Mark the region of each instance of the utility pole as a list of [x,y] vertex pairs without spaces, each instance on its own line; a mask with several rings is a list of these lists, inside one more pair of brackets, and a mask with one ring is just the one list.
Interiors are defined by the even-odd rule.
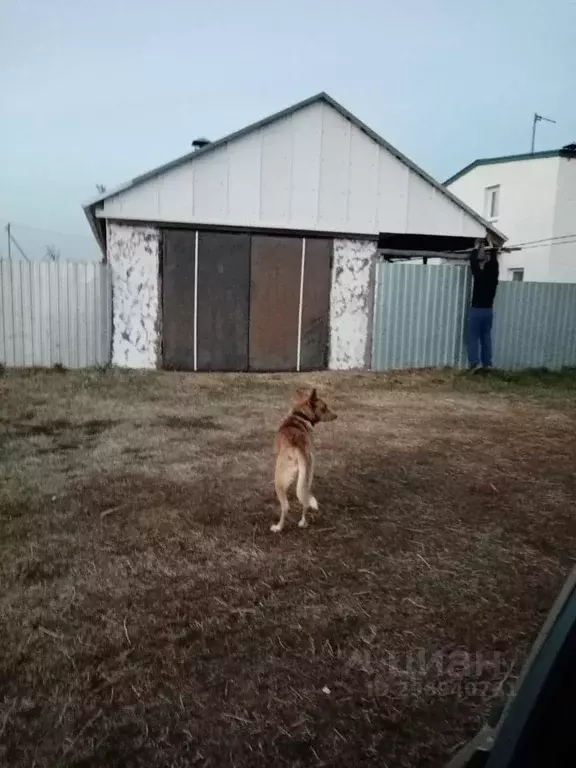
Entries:
[[12,260],[11,251],[12,243],[16,247],[25,261],[30,262],[30,260],[18,242],[14,237],[11,232],[11,225],[9,222],[6,227],[7,236],[8,254],[8,259]]
[[532,133],[531,150],[531,154],[534,154],[535,148],[536,127],[538,122],[545,121],[551,123],[556,123],[556,121],[545,117],[538,114],[534,112],[533,120]]

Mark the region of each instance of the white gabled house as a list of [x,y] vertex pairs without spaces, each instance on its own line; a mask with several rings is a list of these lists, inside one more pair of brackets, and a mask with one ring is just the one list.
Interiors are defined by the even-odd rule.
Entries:
[[505,233],[508,238],[507,246],[519,248],[503,254],[500,259],[502,279],[549,282],[576,282],[576,143],[562,149],[525,154],[476,160],[447,180],[444,186]]
[[393,243],[396,251],[410,255],[420,248],[439,252],[464,250],[478,239],[500,246],[505,238],[496,227],[419,168],[329,96],[322,93],[226,137],[205,145],[86,204],[85,213],[113,274],[113,363],[130,367],[166,367],[187,370],[262,370],[361,369],[369,366],[374,265],[379,246]]

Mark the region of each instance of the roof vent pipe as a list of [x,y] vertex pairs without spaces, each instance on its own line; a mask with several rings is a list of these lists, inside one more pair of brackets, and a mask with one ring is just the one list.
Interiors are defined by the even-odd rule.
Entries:
[[199,139],[195,139],[192,143],[192,146],[194,149],[196,151],[203,148],[211,143],[209,139],[203,138],[197,138]]

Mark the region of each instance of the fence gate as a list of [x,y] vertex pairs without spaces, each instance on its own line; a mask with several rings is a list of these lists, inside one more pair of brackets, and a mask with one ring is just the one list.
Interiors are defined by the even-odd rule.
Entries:
[[376,278],[372,360],[372,368],[377,371],[405,368],[417,368],[453,366],[465,365],[465,354],[463,341],[465,321],[469,292],[469,280],[468,269],[463,266],[445,265],[391,264],[380,262],[376,266]]

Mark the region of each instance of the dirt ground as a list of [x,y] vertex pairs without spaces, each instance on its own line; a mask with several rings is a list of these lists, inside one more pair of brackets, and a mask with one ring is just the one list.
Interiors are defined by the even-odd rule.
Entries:
[[[464,377],[449,373],[287,376],[79,373],[46,372],[4,373],[0,387],[0,764],[13,767],[176,766],[258,768],[266,766],[439,767],[472,734],[513,682],[535,636],[574,561],[576,526],[576,375]],[[321,507],[308,530],[298,530],[295,504],[290,526],[280,535],[269,532],[278,512],[272,484],[271,440],[295,386],[316,383],[340,420],[317,428],[318,463],[315,490]]]

